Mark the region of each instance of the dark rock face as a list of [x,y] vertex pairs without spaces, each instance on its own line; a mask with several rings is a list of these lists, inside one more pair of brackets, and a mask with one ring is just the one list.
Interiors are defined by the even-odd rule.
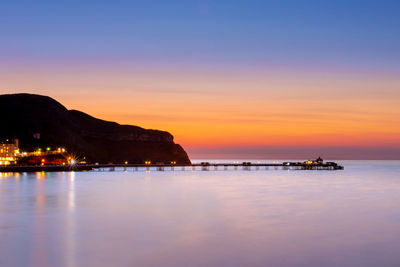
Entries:
[[62,105],[50,97],[30,94],[12,94],[8,95],[0,95],[0,113],[2,117],[0,128],[0,139],[19,138],[21,150],[31,150],[41,147],[65,147],[79,157],[85,157],[89,162],[109,163],[107,162],[120,163],[127,161],[131,163],[142,163],[148,159],[154,163],[159,162],[168,163],[172,161],[179,163],[190,163],[188,156],[181,146],[173,142],[173,137],[169,132],[154,130],[148,130],[137,126],[123,125],[113,122],[101,120],[79,111],[73,110],[68,110]]

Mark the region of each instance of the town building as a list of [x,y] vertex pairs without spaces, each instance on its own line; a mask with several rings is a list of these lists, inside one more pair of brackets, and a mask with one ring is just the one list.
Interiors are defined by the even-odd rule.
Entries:
[[0,143],[0,165],[6,165],[15,164],[19,155],[19,146],[18,139],[13,139],[11,142],[7,139],[1,142]]

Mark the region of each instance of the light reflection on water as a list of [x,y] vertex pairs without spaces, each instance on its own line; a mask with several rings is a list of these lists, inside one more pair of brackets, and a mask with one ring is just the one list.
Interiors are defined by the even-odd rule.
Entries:
[[66,173],[0,174],[0,266],[400,266],[400,162],[396,161],[345,161],[345,171],[241,171],[196,171],[188,170],[137,172],[131,171]]

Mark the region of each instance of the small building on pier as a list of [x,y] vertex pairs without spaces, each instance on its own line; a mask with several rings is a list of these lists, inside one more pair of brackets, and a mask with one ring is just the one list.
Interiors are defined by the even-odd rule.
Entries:
[[309,165],[322,165],[323,163],[323,159],[320,157],[319,157],[315,160],[308,160],[304,162],[304,164]]

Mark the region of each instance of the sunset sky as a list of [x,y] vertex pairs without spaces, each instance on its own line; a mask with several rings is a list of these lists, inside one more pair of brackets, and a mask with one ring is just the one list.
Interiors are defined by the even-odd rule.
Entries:
[[0,3],[0,93],[28,92],[51,96],[70,109],[77,109],[103,119],[171,132],[192,158],[309,158],[318,156],[341,159],[347,158],[400,159],[400,1],[380,1],[355,0],[321,1],[202,0],[192,1],[22,1],[14,0]]

